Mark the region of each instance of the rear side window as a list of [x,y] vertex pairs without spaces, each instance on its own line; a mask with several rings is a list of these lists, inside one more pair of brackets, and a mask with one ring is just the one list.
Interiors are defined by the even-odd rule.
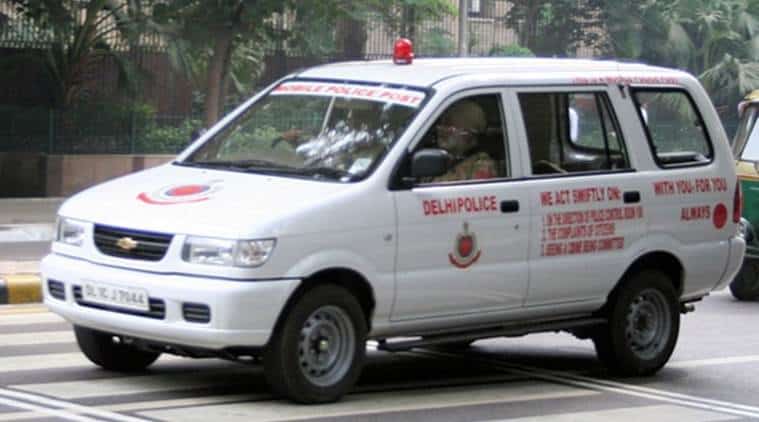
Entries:
[[539,175],[590,172],[600,172],[629,169],[629,164],[620,131],[605,92],[531,92],[518,94],[526,131],[533,175]]
[[691,98],[685,91],[671,89],[667,90],[657,89],[635,89],[633,94],[641,120],[646,130],[650,145],[655,158],[658,164],[663,167],[674,167],[704,164],[711,162],[713,151],[703,120]]

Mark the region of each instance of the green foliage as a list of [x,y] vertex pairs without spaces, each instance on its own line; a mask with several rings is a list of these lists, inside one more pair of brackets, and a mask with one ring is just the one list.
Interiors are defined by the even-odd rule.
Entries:
[[516,44],[510,44],[506,45],[498,45],[491,48],[488,54],[489,56],[508,57],[535,57],[535,54],[529,49],[525,47],[520,46]]
[[619,0],[605,0],[603,15],[609,35],[609,52],[615,56],[634,58],[648,63],[685,69],[699,77],[717,106],[728,119],[734,119],[735,106],[745,93],[759,87],[759,4],[759,0],[665,0],[634,2]]
[[593,45],[601,38],[597,28],[600,22],[598,10],[602,7],[604,0],[511,0],[513,5],[505,16],[506,24],[517,31],[519,38],[519,44],[528,48],[539,55],[560,56],[574,56],[574,51],[578,45]]
[[455,55],[457,48],[456,43],[451,33],[442,28],[431,28],[423,33],[420,37],[420,40],[416,49],[419,56],[424,56],[443,57]]
[[128,43],[134,42],[143,30],[146,15],[139,2],[117,2],[113,0],[92,0],[88,2],[49,0],[10,0],[25,23],[31,24],[34,28],[28,31],[44,48],[30,50],[26,53],[4,58],[2,62],[3,68],[12,73],[26,63],[32,62],[44,69],[50,94],[50,105],[57,108],[68,107],[80,100],[81,90],[94,68],[96,61],[105,58],[113,59],[117,65],[119,86],[126,92],[136,94],[140,72],[128,60],[114,51],[113,39]]
[[147,126],[138,132],[135,145],[136,152],[140,153],[163,154],[173,154],[177,153],[189,145],[193,139],[193,135],[202,127],[202,123],[201,119],[183,118],[178,123],[166,122],[161,122],[154,119],[149,120]]

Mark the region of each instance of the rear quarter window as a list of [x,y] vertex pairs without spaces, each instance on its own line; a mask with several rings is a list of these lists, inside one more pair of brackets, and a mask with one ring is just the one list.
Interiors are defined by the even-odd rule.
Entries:
[[713,149],[702,117],[689,94],[685,90],[675,89],[664,89],[646,88],[633,90],[633,95],[641,121],[646,131],[653,155],[659,166],[666,168],[709,164],[712,160]]

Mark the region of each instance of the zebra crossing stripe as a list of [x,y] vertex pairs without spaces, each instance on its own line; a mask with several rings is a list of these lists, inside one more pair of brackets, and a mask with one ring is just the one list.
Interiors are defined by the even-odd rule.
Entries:
[[[40,311],[38,306],[33,307],[21,306],[12,306],[9,308],[13,308],[13,313],[6,309],[6,312],[0,312],[0,326],[15,325],[26,325],[33,326],[34,324],[53,323],[62,323],[66,320],[55,314],[45,311]],[[5,305],[1,307],[5,309]]]
[[[110,405],[105,405],[91,406],[98,409],[114,412],[130,412],[140,410],[145,410],[165,408],[219,404],[237,402],[249,402],[256,401],[266,398],[270,398],[269,395],[243,394],[237,395],[209,396],[178,399],[174,399],[147,401],[134,402]],[[14,412],[0,413],[0,422],[13,421],[18,421],[32,419],[39,419],[40,415],[32,411],[27,412]]]
[[315,411],[319,418],[331,418],[370,415],[397,412],[433,409],[441,409],[465,406],[512,403],[570,398],[587,397],[601,394],[596,391],[563,386],[554,383],[524,382],[478,386],[451,387],[411,392],[405,390],[363,394],[350,394],[337,403],[319,405],[317,409],[312,406],[296,406],[291,403],[279,400],[263,401],[254,403],[235,403],[145,411],[137,413],[142,417],[166,421],[181,420],[185,422],[206,422],[210,420],[219,420],[222,415],[224,422],[247,422],[253,420],[282,421],[304,419],[315,416]]
[[72,330],[67,330],[65,331],[52,331],[41,333],[30,332],[11,334],[4,334],[0,335],[0,347],[16,346],[37,345],[64,343],[75,343],[75,337]]
[[71,413],[67,411],[49,408],[6,398],[0,396],[0,404],[10,407],[32,411],[35,418],[38,418],[42,415],[56,417],[67,420],[81,422],[99,422],[98,419],[95,419]]
[[[23,371],[28,371],[82,367],[95,367],[80,351],[73,353],[57,353],[4,357],[0,358],[0,373],[7,373]],[[178,361],[186,359],[181,357],[172,355],[161,356],[159,362]]]
[[471,356],[462,356],[443,352],[425,351],[406,352],[406,353],[420,356],[443,357],[466,360],[470,362],[479,362],[514,373],[533,377],[545,381],[594,390],[614,393],[636,397],[683,406],[719,412],[744,417],[759,418],[759,407],[744,405],[706,398],[688,395],[601,379],[572,374],[567,372],[547,370],[528,366],[509,363],[496,359]]
[[235,367],[221,369],[217,368],[209,368],[201,370],[194,369],[192,373],[182,372],[174,372],[155,375],[147,375],[89,380],[16,385],[9,386],[14,389],[67,400],[84,399],[96,397],[165,392],[238,385],[250,383],[251,378],[249,369],[235,365]]
[[554,414],[507,419],[491,420],[486,422],[572,422],[576,421],[591,422],[605,422],[609,421],[620,422],[638,422],[642,420],[654,420],[658,422],[709,422],[728,421],[738,419],[735,416],[672,405],[658,405],[654,406],[633,407],[604,410]]
[[[69,420],[86,422],[108,420],[118,422],[146,422],[146,420],[141,418],[124,415],[117,413],[90,407],[21,392],[0,388],[0,400],[5,400],[11,407],[24,408],[22,405],[26,406],[26,410],[33,410],[48,414],[48,412],[60,412],[60,415],[55,415]],[[87,415],[95,417],[95,419],[81,415]],[[37,409],[30,409],[33,405]],[[9,404],[12,402],[16,404]]]

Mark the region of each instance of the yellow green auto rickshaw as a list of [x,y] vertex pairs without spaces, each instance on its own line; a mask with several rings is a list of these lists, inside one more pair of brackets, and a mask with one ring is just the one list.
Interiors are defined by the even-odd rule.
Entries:
[[759,225],[759,127],[756,123],[759,116],[759,90],[755,90],[746,96],[739,105],[740,123],[733,142],[733,150],[737,166],[737,171],[743,194],[744,203],[740,227],[746,240],[747,246],[745,257],[742,268],[730,285],[731,292],[738,300],[759,300],[759,240],[755,231]]

